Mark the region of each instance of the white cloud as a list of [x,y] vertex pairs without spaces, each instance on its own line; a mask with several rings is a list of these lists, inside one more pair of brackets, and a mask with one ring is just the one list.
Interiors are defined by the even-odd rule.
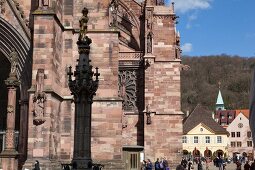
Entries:
[[182,52],[187,53],[187,52],[191,52],[192,50],[192,44],[190,43],[186,43],[181,46]]
[[205,9],[210,8],[211,4],[210,3],[214,0],[173,0],[171,1],[175,3],[175,10],[178,14],[178,12],[183,13],[187,12],[191,10],[200,9]]
[[188,21],[186,25],[186,28],[189,29],[192,27],[192,22],[198,18],[197,12],[194,12],[194,13],[188,16]]

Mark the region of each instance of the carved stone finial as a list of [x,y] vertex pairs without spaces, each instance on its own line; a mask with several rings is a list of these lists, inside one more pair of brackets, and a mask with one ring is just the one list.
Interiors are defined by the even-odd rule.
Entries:
[[172,10],[174,13],[174,4],[176,3],[172,2]]

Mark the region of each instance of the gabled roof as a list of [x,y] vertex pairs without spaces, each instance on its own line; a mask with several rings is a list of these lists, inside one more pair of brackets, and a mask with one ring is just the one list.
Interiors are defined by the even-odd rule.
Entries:
[[208,127],[212,130],[213,130],[215,134],[228,134],[228,132],[222,127],[217,123],[216,123],[212,117],[212,112],[207,110],[206,108],[198,104],[188,117],[184,120],[183,129],[183,133],[186,134],[195,127],[199,124],[202,123]]
[[221,93],[220,89],[218,95],[216,105],[224,105],[223,99]]
[[242,114],[249,119],[249,110],[247,109],[243,109],[239,110],[234,110],[236,111],[235,115],[236,113],[236,118],[240,113],[244,113]]

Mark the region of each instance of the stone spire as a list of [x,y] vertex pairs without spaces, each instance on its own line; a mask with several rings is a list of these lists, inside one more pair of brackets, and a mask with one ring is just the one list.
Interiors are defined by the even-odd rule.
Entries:
[[219,90],[217,99],[216,104],[216,110],[225,110],[224,106],[224,102],[221,94],[220,87],[221,83],[219,81]]

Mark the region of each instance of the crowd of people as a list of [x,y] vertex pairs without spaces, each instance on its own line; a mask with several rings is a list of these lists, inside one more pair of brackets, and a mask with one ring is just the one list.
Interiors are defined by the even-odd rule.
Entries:
[[167,158],[157,158],[157,159],[154,164],[154,167],[150,159],[147,159],[147,161],[144,160],[142,164],[142,166],[141,170],[154,170],[152,169],[159,170],[170,170],[169,165],[168,167],[168,163],[166,159]]
[[[194,160],[188,159],[187,159],[183,157],[180,163],[176,168],[176,170],[192,170],[194,169],[194,165],[192,164],[196,164],[197,170],[209,170],[210,159],[205,159],[201,160],[200,158],[192,159]],[[170,168],[166,159],[167,158],[157,158],[157,159],[154,164],[152,163],[150,159],[147,159],[147,161],[143,161],[141,170],[170,170]],[[242,164],[244,169],[245,170],[255,170],[255,160],[252,162],[246,161],[244,165],[242,161],[240,161],[232,162],[236,164],[236,168],[235,170],[242,170]],[[213,165],[218,168],[216,169],[222,170],[226,170],[226,160],[223,159],[222,156],[218,156],[220,157],[216,157],[213,161]],[[235,169],[228,169],[230,170],[234,170]]]

